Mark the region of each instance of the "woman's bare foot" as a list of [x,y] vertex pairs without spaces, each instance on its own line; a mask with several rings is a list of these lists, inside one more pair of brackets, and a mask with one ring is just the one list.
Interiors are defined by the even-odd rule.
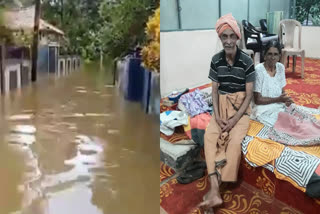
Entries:
[[219,206],[223,203],[223,201],[220,195],[221,194],[216,192],[211,190],[203,197],[204,201],[197,206],[207,211],[207,213],[211,213],[213,214],[213,210],[212,208]]

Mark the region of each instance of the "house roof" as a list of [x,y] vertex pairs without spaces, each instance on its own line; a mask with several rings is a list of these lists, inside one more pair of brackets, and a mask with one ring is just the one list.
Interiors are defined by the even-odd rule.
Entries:
[[[12,30],[19,30],[23,29],[24,30],[33,30],[34,28],[34,24],[35,6],[31,6],[31,7],[19,9],[14,9],[8,10],[4,12],[4,22],[7,28],[8,28]],[[56,33],[64,36],[64,32],[61,30],[42,19],[40,19],[40,23],[39,28],[40,31],[48,31]]]

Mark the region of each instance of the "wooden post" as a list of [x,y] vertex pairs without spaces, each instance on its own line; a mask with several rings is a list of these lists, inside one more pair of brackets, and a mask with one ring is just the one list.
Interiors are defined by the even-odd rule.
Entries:
[[116,84],[117,78],[116,80],[117,76],[116,78],[117,71],[117,68],[118,58],[114,58],[116,59],[113,59],[113,70],[112,68],[113,72],[113,83],[114,87]]
[[20,71],[20,86],[24,85],[23,84],[23,80],[22,76],[24,75],[23,67],[24,61],[24,54],[25,46],[22,47],[21,56]]
[[28,72],[28,81],[32,80],[31,79],[31,73],[32,59],[32,46],[30,45],[28,45],[29,54],[29,58],[28,59],[30,63],[31,62],[30,64],[29,62]]
[[103,68],[103,53],[101,48],[100,50],[100,70],[104,69]]
[[34,27],[33,44],[32,59],[32,63],[31,78],[32,82],[36,81],[37,77],[37,66],[38,50],[39,34],[40,16],[40,10],[41,0],[36,0],[35,14]]

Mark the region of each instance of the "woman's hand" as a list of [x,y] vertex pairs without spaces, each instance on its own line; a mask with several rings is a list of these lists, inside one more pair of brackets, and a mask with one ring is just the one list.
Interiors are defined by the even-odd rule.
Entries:
[[292,103],[294,103],[290,97],[290,100],[286,101],[285,104],[288,108]]
[[292,104],[292,100],[289,96],[288,97],[286,93],[282,93],[280,97],[279,96],[279,101],[285,103],[289,102],[287,103],[291,102]]
[[288,101],[284,103],[286,104],[285,105],[288,107],[293,103],[289,101]]
[[294,103],[292,99],[288,96],[287,95],[284,91],[279,98],[280,102],[286,103],[284,104],[288,107],[293,103]]

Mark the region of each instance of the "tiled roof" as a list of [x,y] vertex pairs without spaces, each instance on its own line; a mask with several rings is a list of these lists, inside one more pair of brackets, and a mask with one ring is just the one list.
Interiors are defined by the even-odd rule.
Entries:
[[[17,9],[9,10],[4,12],[4,22],[7,28],[14,30],[20,30],[18,29],[29,30],[33,30],[34,26],[35,5],[31,7],[21,9]],[[54,32],[61,35],[64,35],[64,32],[56,27],[41,19],[40,20],[40,24],[39,29],[43,31],[49,31]]]

